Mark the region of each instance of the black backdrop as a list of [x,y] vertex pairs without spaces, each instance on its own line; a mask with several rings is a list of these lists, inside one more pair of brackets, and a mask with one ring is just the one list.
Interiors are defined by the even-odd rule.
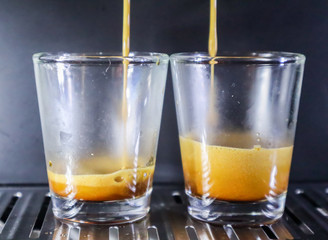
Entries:
[[[0,0],[0,183],[46,183],[46,176],[40,124],[31,55],[36,52],[45,51],[89,52],[94,51],[117,51],[121,50],[122,0]],[[291,179],[295,181],[317,181],[328,180],[328,33],[328,0],[323,0],[218,0],[218,14],[219,50],[235,51],[266,50],[300,52],[307,56],[294,153]],[[131,49],[135,51],[153,51],[169,53],[187,51],[207,51],[209,0],[131,0]],[[166,91],[159,144],[155,181],[160,182],[182,182],[182,174],[171,78],[169,73]]]

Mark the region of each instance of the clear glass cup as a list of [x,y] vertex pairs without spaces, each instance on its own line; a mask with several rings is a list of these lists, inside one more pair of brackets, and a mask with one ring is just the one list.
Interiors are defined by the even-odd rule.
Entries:
[[205,53],[188,53],[172,54],[171,59],[171,65],[179,132],[181,153],[185,183],[185,190],[189,200],[188,212],[192,217],[204,221],[223,224],[246,225],[270,223],[280,218],[283,215],[290,169],[305,57],[299,54],[280,52],[261,52],[241,54],[226,54],[218,57],[212,58]]
[[113,223],[130,222],[142,218],[148,213],[152,186],[166,78],[169,58],[166,54],[150,53],[131,53],[128,58],[117,55],[98,53],[91,54],[39,53],[33,56],[46,162],[54,214],[57,218],[80,222],[104,222]]

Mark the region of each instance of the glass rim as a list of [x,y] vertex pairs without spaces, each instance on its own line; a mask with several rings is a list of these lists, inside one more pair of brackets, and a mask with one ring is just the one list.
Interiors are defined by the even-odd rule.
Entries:
[[131,64],[151,64],[153,63],[158,65],[161,61],[165,63],[169,61],[169,57],[167,54],[154,52],[130,52],[129,56],[124,56],[119,52],[97,52],[77,53],[57,52],[59,53],[44,52],[34,53],[32,57],[34,63],[57,63],[80,64],[108,64],[108,62],[115,63],[123,63],[123,61],[127,61]]
[[300,63],[304,63],[306,59],[305,55],[298,53],[287,52],[271,51],[256,51],[252,52],[222,52],[219,56],[213,57],[209,56],[208,52],[189,52],[175,53],[169,56],[171,61],[191,63],[208,63],[212,60],[215,64],[230,63],[258,64],[277,64]]

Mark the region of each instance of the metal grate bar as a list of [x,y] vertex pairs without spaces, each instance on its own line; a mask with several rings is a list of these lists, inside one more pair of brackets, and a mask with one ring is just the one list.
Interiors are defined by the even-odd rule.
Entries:
[[[283,218],[282,220],[270,226],[272,230],[278,238],[279,239],[293,239],[293,237],[292,235],[285,226],[286,225],[286,221],[285,223]],[[296,237],[298,237],[297,235]]]
[[[44,197],[40,194],[38,193],[33,192],[26,194],[26,193],[20,198],[18,203],[16,207],[17,209],[18,214],[22,214],[15,219],[15,224],[16,230],[14,239],[17,239],[29,237],[31,233],[31,229],[33,229],[33,225],[34,225],[41,208],[43,201]],[[9,221],[7,225],[6,223],[6,227],[10,227]],[[13,211],[13,214],[15,214],[15,211]],[[12,227],[11,231],[14,228]],[[25,210],[28,209],[28,211]],[[16,221],[19,220],[21,221]]]
[[185,229],[186,223],[186,217],[184,213],[181,213],[181,208],[185,207],[183,205],[176,202],[173,198],[171,194],[171,191],[166,192],[162,191],[159,196],[162,200],[164,205],[164,211],[162,211],[162,216],[164,221],[168,223],[165,227],[167,232],[171,232],[169,239],[182,240],[188,239],[188,237],[187,233]]
[[199,239],[203,240],[218,240],[216,239],[225,240],[229,240],[229,239],[226,233],[222,227],[220,226],[216,226],[198,221],[194,220],[189,217],[188,216],[187,225],[189,226],[193,226],[195,229],[199,238]]
[[30,234],[30,238],[34,239],[39,238],[41,230],[44,220],[46,213],[47,212],[50,200],[50,197],[47,195],[45,195],[43,199],[43,201],[41,207],[40,207],[38,215],[35,221],[34,225]]
[[270,240],[262,229],[263,228],[239,228],[238,227],[234,228],[234,230],[237,235],[240,239],[255,239]]
[[78,227],[70,227],[69,232],[69,238],[67,239],[72,240],[80,239],[80,228]]
[[278,239],[278,238],[275,232],[272,228],[271,226],[263,226],[261,227],[269,239]]
[[169,222],[168,232],[169,231],[171,231],[174,237],[169,239],[181,240],[184,240],[189,238],[185,229],[185,216],[180,214],[174,209],[170,209],[165,212],[165,220]]
[[[150,210],[149,219],[150,223],[152,226],[156,226],[158,235],[160,240],[169,240],[173,239],[174,240],[174,237],[170,228],[170,226],[169,222],[165,221],[165,211],[162,210],[166,208],[166,206],[161,195],[162,194],[152,194],[151,208]],[[156,192],[155,190],[154,193]]]
[[163,208],[165,208],[165,205],[160,196],[161,195],[156,194],[152,194],[151,208],[150,213],[149,220],[152,225],[157,227],[157,231],[159,238],[159,239],[164,240],[174,239],[174,237],[171,231],[170,230],[169,223],[165,220]]
[[224,227],[213,226],[215,225],[206,224],[206,228],[208,231],[209,239],[218,240],[229,240],[229,238],[226,232],[223,228]]
[[228,225],[224,226],[218,226],[194,220],[189,217],[186,210],[186,199],[181,186],[161,186],[155,187],[152,197],[151,212],[146,218],[135,223],[115,226],[101,225],[83,225],[64,223],[55,220],[48,199],[45,195],[48,191],[47,187],[0,187],[0,221],[0,232],[3,225],[3,229],[0,233],[0,240],[8,239],[23,240],[33,239],[44,240],[88,240],[92,239],[103,240],[127,240],[131,239],[150,240],[231,240],[258,239],[264,240],[279,239],[295,239],[309,240],[328,239],[328,218],[325,214],[328,207],[328,196],[327,185],[321,184],[290,185],[285,214],[281,220],[271,225],[254,228],[235,228]]
[[[121,239],[134,239],[138,236],[139,239],[148,239],[148,233],[149,219],[146,217],[143,221],[139,221],[132,224],[127,224],[118,226],[118,230],[120,237],[118,240]],[[115,237],[114,240],[116,240]]]
[[119,231],[118,227],[110,227],[109,230],[109,240],[119,240]]
[[53,235],[53,239],[64,240],[68,240],[69,234],[69,228],[70,228],[67,224],[63,223],[59,223],[58,221],[58,225],[55,229]]
[[237,234],[234,229],[231,225],[227,225],[223,226],[223,227],[226,233],[230,240],[240,240],[239,236]]
[[39,238],[46,240],[51,240],[52,238],[53,232],[57,229],[55,228],[59,226],[56,226],[54,216],[52,210],[52,206],[51,202],[50,202],[42,225],[40,233]]
[[314,208],[308,205],[304,205],[303,199],[296,195],[290,194],[287,200],[287,208],[285,211],[287,216],[294,221],[297,225],[299,230],[297,233],[302,239],[324,239],[328,237],[327,232],[323,229],[326,229],[319,217],[318,214]]
[[[288,206],[287,208],[286,206],[284,215],[282,218],[282,222],[283,222],[287,225],[285,225],[288,230],[293,237],[290,239],[301,239],[301,234],[304,236],[302,237],[306,236],[301,229],[301,225],[302,223],[301,221],[297,222],[295,220],[292,214],[294,214],[289,210]],[[299,220],[298,217],[297,219]]]
[[[42,203],[42,196],[36,193],[30,192],[25,194],[23,193],[18,193],[17,195],[18,199],[17,202],[13,208],[7,221],[4,227],[1,235],[7,236],[7,239],[24,239],[29,238],[30,232],[39,210]],[[25,210],[28,209],[28,211]]]
[[325,219],[328,217],[328,203],[321,195],[316,192],[318,191],[314,191],[311,189],[307,189],[305,193],[304,190],[301,194],[300,192],[300,196],[314,207]]
[[[322,191],[319,191],[319,189],[316,189],[312,191],[316,194],[316,197],[317,195],[320,202],[320,205],[324,207],[325,211],[323,212],[328,213],[328,192],[323,187]],[[326,217],[328,217],[328,216],[325,216],[325,214],[322,214]]]
[[200,240],[198,237],[198,236],[194,227],[195,226],[186,226],[185,228],[188,236],[190,240]]
[[288,199],[290,203],[288,207],[293,210],[294,214],[300,218],[302,222],[306,223],[311,229],[312,231],[316,231],[320,229],[328,229],[328,222],[325,221],[325,219],[322,219],[322,215],[315,209],[315,207],[306,201],[305,201],[303,197],[299,196],[299,194],[295,194],[297,195],[290,195]]
[[109,232],[110,227],[105,225],[84,225],[80,227],[80,240],[89,240],[91,239],[108,240],[110,235],[110,230]]
[[149,227],[148,228],[148,239],[151,240],[158,240],[160,239],[158,233],[157,228],[155,226],[151,226]]
[[[14,196],[10,193],[6,192],[4,192],[1,194],[0,201],[0,233],[2,233],[4,227],[10,214],[12,210],[12,208],[11,207]],[[16,201],[15,202],[16,204]]]

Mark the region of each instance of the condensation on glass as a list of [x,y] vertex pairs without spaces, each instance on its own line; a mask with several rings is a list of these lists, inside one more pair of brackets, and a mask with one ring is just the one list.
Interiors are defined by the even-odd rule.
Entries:
[[[305,57],[299,54],[279,52],[228,54],[212,58],[205,53],[189,53],[175,54],[171,56],[173,83],[180,138],[180,146],[184,173],[186,192],[189,198],[189,213],[196,218],[203,220],[222,223],[241,224],[263,223],[272,221],[280,217],[283,212],[291,162]],[[214,76],[211,77],[211,68],[214,64]]]
[[[131,221],[139,218],[147,213],[149,209],[149,201],[152,185],[162,108],[168,62],[168,56],[164,54],[150,53],[131,53],[128,58],[117,55],[101,53],[89,54],[58,54],[40,53],[33,56],[41,121],[48,176],[52,197],[55,215],[60,218],[89,222],[110,222]],[[124,70],[123,65],[128,63],[126,84],[124,84]]]

